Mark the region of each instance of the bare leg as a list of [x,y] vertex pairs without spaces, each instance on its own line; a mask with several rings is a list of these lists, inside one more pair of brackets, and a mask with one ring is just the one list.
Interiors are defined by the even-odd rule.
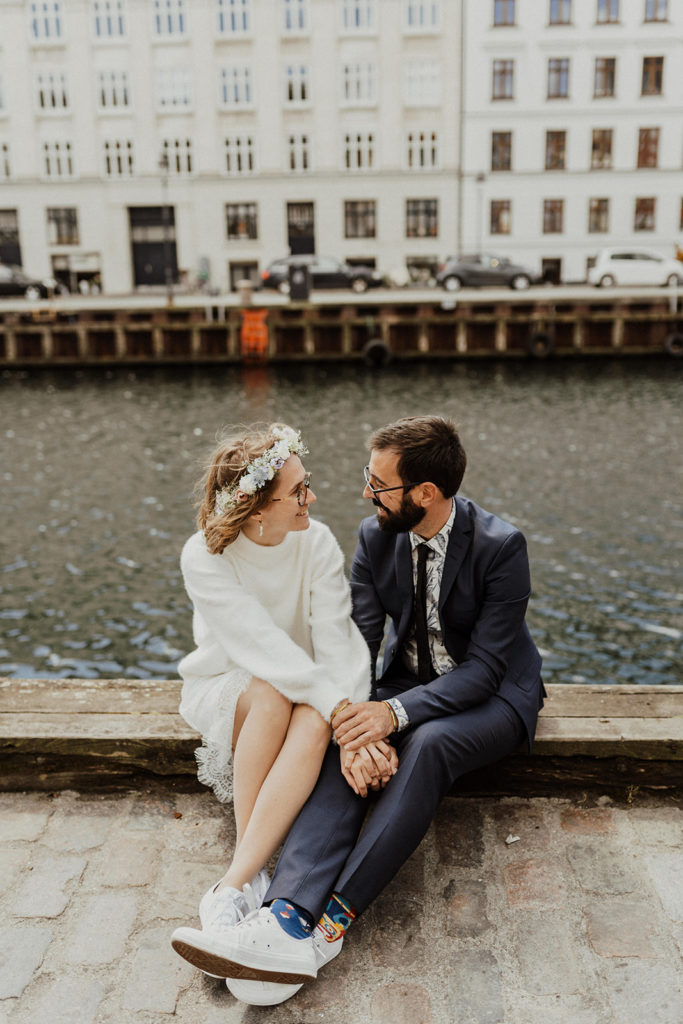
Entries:
[[[314,709],[306,705],[296,705],[292,711],[284,742],[265,775],[244,828],[232,862],[221,883],[240,889],[264,865],[285,837],[303,805],[314,788],[330,737],[330,727]],[[249,714],[237,744],[239,748]],[[249,790],[254,791],[250,779]]]
[[287,735],[293,708],[291,702],[269,684],[258,678],[253,678],[249,687],[240,697],[237,705],[233,735],[233,761],[234,795],[233,803],[237,837],[236,847],[239,847],[261,787],[280,751]]

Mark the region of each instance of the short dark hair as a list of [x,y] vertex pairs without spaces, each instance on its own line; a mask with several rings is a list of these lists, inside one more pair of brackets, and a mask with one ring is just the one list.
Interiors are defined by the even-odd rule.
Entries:
[[457,493],[465,473],[467,458],[455,425],[450,419],[433,416],[416,416],[402,418],[374,432],[367,442],[371,450],[395,450],[399,456],[397,468],[403,484],[432,482],[440,489],[446,499]]

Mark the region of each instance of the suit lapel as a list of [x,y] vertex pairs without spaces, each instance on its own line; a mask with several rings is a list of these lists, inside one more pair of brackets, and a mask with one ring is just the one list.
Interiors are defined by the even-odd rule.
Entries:
[[395,575],[397,596],[401,607],[401,616],[397,631],[400,643],[412,618],[414,597],[412,560],[411,547],[408,534],[397,534],[395,553]]
[[456,497],[456,516],[450,536],[445,558],[438,605],[440,613],[451,589],[464,558],[470,546],[472,538],[472,525],[469,510],[466,504],[463,500]]

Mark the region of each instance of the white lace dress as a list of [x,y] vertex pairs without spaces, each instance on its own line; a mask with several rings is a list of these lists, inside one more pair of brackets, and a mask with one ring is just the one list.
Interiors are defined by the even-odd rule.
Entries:
[[237,701],[254,676],[265,680],[293,702],[311,704],[327,719],[340,699],[367,700],[370,692],[370,664],[367,646],[351,617],[350,591],[343,570],[343,555],[329,528],[312,519],[306,531],[288,533],[281,544],[269,547],[253,543],[242,534],[218,556],[208,553],[202,532],[195,533],[186,543],[180,559],[184,582],[194,608],[193,630],[196,649],[183,659],[178,667],[183,683],[180,713],[202,736],[202,746],[196,751],[199,778],[223,803],[232,799],[232,734]]

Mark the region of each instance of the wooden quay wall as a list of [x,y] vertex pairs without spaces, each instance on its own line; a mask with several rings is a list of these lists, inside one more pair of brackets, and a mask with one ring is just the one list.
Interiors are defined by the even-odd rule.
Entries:
[[[194,752],[201,739],[179,716],[180,680],[80,679],[28,679],[0,678],[0,791],[125,790],[142,781],[163,780],[188,792],[198,788]],[[512,795],[545,795],[567,790],[598,790],[629,800],[638,792],[683,792],[683,686],[616,686],[549,684],[532,754],[524,747],[491,768],[465,776],[455,784],[454,793]]]
[[370,293],[361,297],[295,303],[255,294],[256,305],[244,306],[228,301],[176,297],[172,303],[158,302],[90,301],[80,309],[73,300],[0,308],[0,367],[231,363],[252,362],[267,363],[334,360],[359,361],[378,368],[394,360],[603,356],[683,355],[683,314],[676,291],[660,289],[616,295],[594,290],[572,296],[570,290],[539,288],[527,293],[504,293],[493,301],[474,295],[454,298],[441,292],[419,301],[391,297],[379,300]]

